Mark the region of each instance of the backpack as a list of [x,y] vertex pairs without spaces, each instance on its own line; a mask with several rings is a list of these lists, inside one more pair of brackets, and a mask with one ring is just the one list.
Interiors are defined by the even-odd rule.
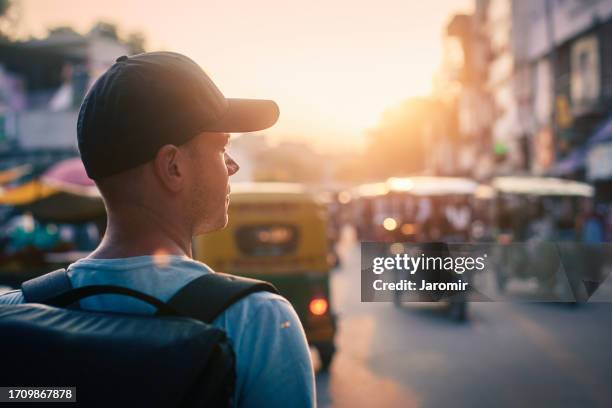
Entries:
[[[212,407],[232,405],[235,381],[235,358],[233,350],[224,331],[211,325],[212,321],[235,302],[252,293],[260,291],[278,292],[272,285],[266,282],[219,273],[210,273],[195,279],[183,287],[166,303],[144,293],[123,287],[107,285],[95,285],[73,288],[66,272],[63,268],[23,283],[22,290],[26,303],[17,305],[0,305],[0,349],[2,353],[1,386],[76,387],[75,398],[82,406]],[[139,315],[79,310],[78,300],[99,294],[114,294],[134,297],[155,306],[157,310],[156,315]]]

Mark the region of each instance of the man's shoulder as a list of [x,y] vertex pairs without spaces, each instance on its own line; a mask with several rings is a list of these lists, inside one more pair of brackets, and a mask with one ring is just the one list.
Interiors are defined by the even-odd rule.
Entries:
[[230,321],[239,321],[244,324],[256,320],[264,319],[272,313],[278,313],[285,314],[289,311],[293,311],[291,304],[282,296],[278,294],[266,291],[261,291],[250,294],[246,296],[229,307],[221,317],[225,314]]
[[255,306],[264,305],[270,306],[278,303],[289,304],[288,300],[279,294],[268,291],[258,291],[247,296],[241,300],[251,304]]
[[314,381],[308,345],[300,320],[289,301],[280,295],[268,292],[257,292],[246,297],[233,305],[213,323],[224,328],[233,344],[236,355],[238,401],[250,406],[284,406],[289,401],[293,401],[292,405],[307,406],[315,406]]

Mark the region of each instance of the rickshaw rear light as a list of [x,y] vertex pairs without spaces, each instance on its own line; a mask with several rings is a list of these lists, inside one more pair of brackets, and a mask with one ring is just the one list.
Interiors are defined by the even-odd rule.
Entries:
[[309,305],[309,309],[310,311],[313,315],[318,316],[324,315],[327,311],[328,307],[328,303],[326,299],[322,298],[315,298],[313,299],[312,299]]
[[414,235],[416,232],[416,225],[411,223],[406,223],[401,226],[401,233],[405,235]]

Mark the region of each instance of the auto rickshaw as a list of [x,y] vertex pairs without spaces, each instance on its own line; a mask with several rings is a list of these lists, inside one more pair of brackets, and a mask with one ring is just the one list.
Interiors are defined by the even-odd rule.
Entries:
[[[555,293],[561,300],[575,298],[575,290],[578,282],[573,282],[578,276],[583,264],[587,265],[589,258],[601,256],[601,248],[582,244],[577,235],[576,215],[584,201],[593,197],[595,189],[589,184],[570,180],[548,177],[507,176],[494,178],[491,183],[496,193],[495,204],[495,214],[497,234],[499,264],[496,271],[496,278],[499,291],[504,292],[510,280],[515,279],[526,280],[534,278],[539,290]],[[567,276],[558,276],[562,268]],[[590,268],[593,274],[597,268]]]
[[384,230],[382,230],[382,222],[388,214],[387,207],[387,201],[388,188],[385,182],[361,184],[352,190],[353,199],[351,203],[351,214],[352,222],[355,227],[358,239],[364,241],[379,241],[382,237]]
[[316,193],[316,197],[324,205],[327,216],[327,235],[329,246],[329,263],[335,268],[339,268],[341,260],[337,252],[336,247],[341,239],[343,229],[345,222],[347,204],[351,201],[350,193],[337,187],[328,187]]
[[460,226],[448,224],[446,211],[448,207],[457,207],[471,216],[471,201],[479,186],[475,181],[466,178],[450,177],[415,176],[402,178],[393,177],[384,182],[360,185],[355,191],[355,200],[354,218],[357,229],[361,231],[358,235],[359,239],[381,242],[407,241],[412,242],[442,241],[455,242],[467,242],[469,238],[469,225]]
[[[394,177],[380,183],[363,184],[355,190],[357,206],[357,226],[363,231],[359,236],[361,240],[390,243],[399,242],[408,242],[427,251],[446,251],[443,244],[468,242],[470,238],[470,222],[472,215],[471,201],[478,187],[476,182],[466,178],[450,177],[414,176],[400,178]],[[450,301],[448,310],[451,317],[457,320],[464,320],[467,315],[467,302],[464,297],[458,296]],[[395,304],[399,307],[404,299],[402,291],[396,291]],[[449,213],[462,221],[454,224],[446,220]],[[447,211],[451,206],[454,211]],[[428,301],[432,299],[422,299]]]
[[323,371],[329,368],[335,351],[336,318],[331,308],[329,283],[330,271],[325,207],[316,197],[297,184],[277,183],[232,183],[231,201],[228,226],[221,230],[194,238],[194,257],[218,271],[265,280],[274,284],[282,295],[291,302],[302,322],[309,344],[318,350]]
[[[448,243],[464,243],[469,241],[472,216],[472,205],[471,201],[478,187],[477,183],[471,179],[456,177],[415,176],[402,178],[391,178],[387,180],[391,213],[391,217],[383,220],[383,226],[391,237],[396,240],[416,243],[426,253],[448,253]],[[467,297],[463,294],[448,300],[448,313],[455,320],[462,321],[467,318]],[[401,292],[397,292],[396,305],[402,304]],[[452,214],[457,220],[448,218]]]

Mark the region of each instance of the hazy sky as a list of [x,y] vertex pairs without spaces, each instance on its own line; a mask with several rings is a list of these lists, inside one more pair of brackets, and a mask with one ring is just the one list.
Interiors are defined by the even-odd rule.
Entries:
[[117,23],[123,32],[138,30],[146,34],[148,50],[165,49],[184,53],[199,62],[226,96],[268,98],[276,100],[281,107],[281,118],[275,127],[267,131],[269,135],[308,138],[320,146],[326,143],[335,146],[361,139],[365,129],[375,125],[384,109],[409,97],[430,93],[432,75],[439,65],[441,57],[443,29],[453,12],[470,10],[473,0],[386,0],[366,1],[344,0],[265,0],[247,1],[175,0],[171,1],[135,0],[16,0],[20,18],[19,35],[44,35],[48,26],[70,25],[81,31],[88,30],[97,19],[104,19]]

